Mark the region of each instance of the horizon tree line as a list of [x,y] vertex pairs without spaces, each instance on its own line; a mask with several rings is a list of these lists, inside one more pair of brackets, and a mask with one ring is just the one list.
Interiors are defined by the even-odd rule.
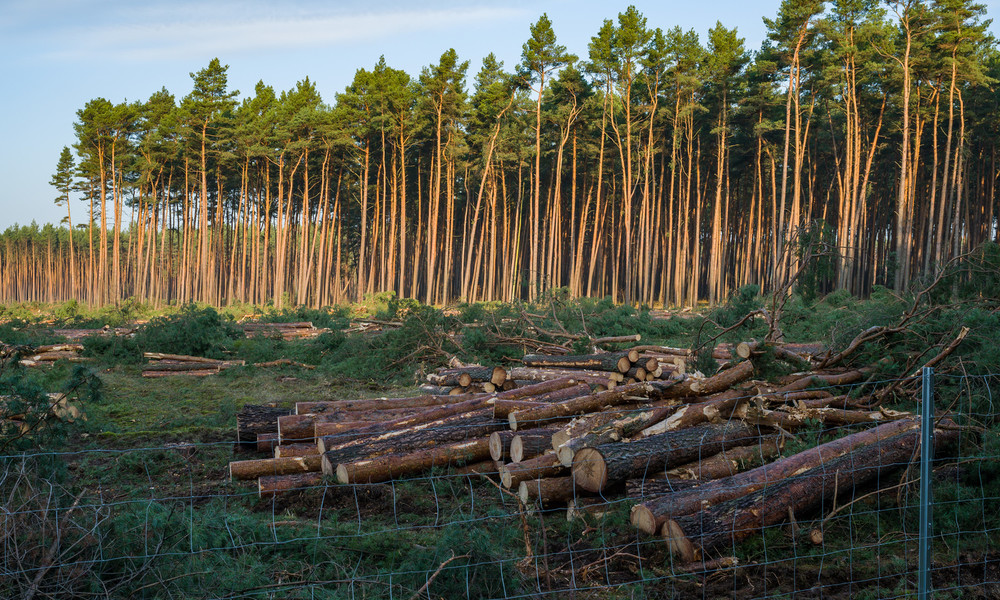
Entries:
[[519,63],[508,69],[490,53],[469,83],[469,65],[452,48],[414,77],[379,60],[327,103],[308,77],[281,93],[261,81],[245,98],[228,88],[227,67],[217,58],[192,76],[192,90],[180,100],[163,88],[141,103],[91,99],[77,113],[75,147],[62,149],[51,182],[71,224],[73,195],[83,199],[86,223],[74,230],[51,226],[12,227],[0,235],[0,293],[5,301],[78,299],[97,305],[130,297],[152,301],[326,306],[386,290],[434,304],[456,301],[535,299],[550,289],[565,288],[574,296],[612,296],[617,302],[674,305],[722,301],[735,288],[752,282],[770,290],[795,274],[810,255],[821,255],[813,277],[822,291],[842,289],[864,296],[877,284],[899,289],[998,234],[996,194],[1000,56],[982,5],[968,0],[783,0],[760,49],[750,52],[736,30],[717,22],[703,42],[693,30],[654,28],[634,6],[605,21],[580,57],[561,46],[546,14],[530,26]]

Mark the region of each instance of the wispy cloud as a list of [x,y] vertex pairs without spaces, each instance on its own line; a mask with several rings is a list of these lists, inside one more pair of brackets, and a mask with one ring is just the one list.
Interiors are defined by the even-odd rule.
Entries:
[[300,6],[290,9],[267,7],[250,2],[237,4],[214,3],[155,5],[122,14],[113,14],[88,26],[64,28],[44,56],[60,60],[109,60],[127,63],[203,57],[207,55],[232,55],[236,53],[344,46],[363,41],[373,41],[390,37],[444,31],[452,28],[485,25],[522,17],[525,13],[521,8],[476,6],[472,3],[444,6],[440,3],[424,8],[414,8],[414,4],[392,9],[371,10],[360,7],[333,10]]

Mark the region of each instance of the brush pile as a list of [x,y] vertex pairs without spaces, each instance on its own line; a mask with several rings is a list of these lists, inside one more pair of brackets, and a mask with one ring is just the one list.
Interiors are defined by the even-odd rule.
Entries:
[[[293,412],[253,406],[241,418],[239,440],[258,451],[273,453],[273,458],[233,461],[229,470],[233,480],[257,479],[261,498],[334,480],[339,484],[376,483],[413,477],[437,467],[494,477],[529,507],[569,507],[568,515],[602,510],[615,497],[633,500],[632,522],[641,532],[662,537],[670,551],[690,562],[767,527],[809,512],[830,501],[844,502],[857,489],[908,463],[918,446],[919,421],[914,415],[880,407],[886,393],[913,394],[914,380],[898,380],[862,395],[848,395],[843,387],[861,383],[873,369],[838,367],[845,353],[834,354],[815,344],[746,343],[714,347],[717,370],[709,377],[690,370],[694,354],[686,350],[651,345],[581,356],[529,354],[515,367],[454,367],[437,372],[427,380],[447,392],[411,397],[297,403]],[[784,457],[785,441],[799,429],[822,426],[830,442]],[[804,368],[799,372],[770,381],[755,379],[757,363],[767,358]],[[938,445],[955,439],[954,423],[943,418],[936,436]],[[961,338],[946,347],[932,362],[954,349]]]

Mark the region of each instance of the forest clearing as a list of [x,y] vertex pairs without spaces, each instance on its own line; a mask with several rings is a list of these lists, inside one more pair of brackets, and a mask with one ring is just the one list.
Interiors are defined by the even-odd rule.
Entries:
[[[920,455],[920,366],[935,367],[933,585],[937,593],[996,595],[1000,570],[990,517],[1000,506],[997,424],[989,391],[1000,366],[993,341],[998,330],[994,298],[982,294],[986,280],[954,286],[970,272],[981,272],[993,254],[981,254],[924,289],[901,297],[885,291],[866,301],[836,294],[812,300],[748,288],[705,314],[631,309],[611,302],[552,296],[533,304],[464,304],[441,310],[387,294],[341,309],[221,310],[190,305],[164,312],[139,304],[90,312],[64,305],[9,305],[3,325],[3,459],[6,596],[84,597],[95,586],[134,597],[291,598],[331,597],[560,597],[569,592],[588,598],[701,594],[706,597],[890,597],[914,593]],[[950,304],[937,303],[944,290],[955,290]]]

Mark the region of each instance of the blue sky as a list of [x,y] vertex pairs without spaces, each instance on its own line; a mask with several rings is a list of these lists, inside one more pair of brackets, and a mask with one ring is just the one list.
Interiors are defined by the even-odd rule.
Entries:
[[[114,102],[143,100],[164,86],[179,99],[190,91],[190,73],[205,67],[214,56],[229,66],[230,87],[248,95],[259,79],[283,91],[308,76],[328,102],[352,80],[356,68],[371,68],[383,53],[389,65],[417,75],[423,66],[437,61],[442,52],[453,46],[461,58],[471,60],[470,76],[478,70],[482,57],[493,51],[510,70],[517,62],[530,25],[545,11],[552,20],[559,42],[578,55],[585,56],[588,42],[605,18],[613,18],[632,3],[647,17],[649,26],[693,28],[703,37],[718,19],[728,27],[737,27],[751,49],[757,49],[764,35],[763,16],[774,17],[780,0],[637,1],[555,0],[464,0],[359,1],[163,0],[0,0],[0,81],[4,81],[0,107],[0,230],[15,223],[58,222],[66,212],[52,203],[57,193],[48,183],[62,147],[74,143],[73,128],[77,110],[91,99],[102,96]],[[73,202],[75,223],[85,214],[82,201]],[[986,1],[991,16],[999,12],[1000,0]]]

